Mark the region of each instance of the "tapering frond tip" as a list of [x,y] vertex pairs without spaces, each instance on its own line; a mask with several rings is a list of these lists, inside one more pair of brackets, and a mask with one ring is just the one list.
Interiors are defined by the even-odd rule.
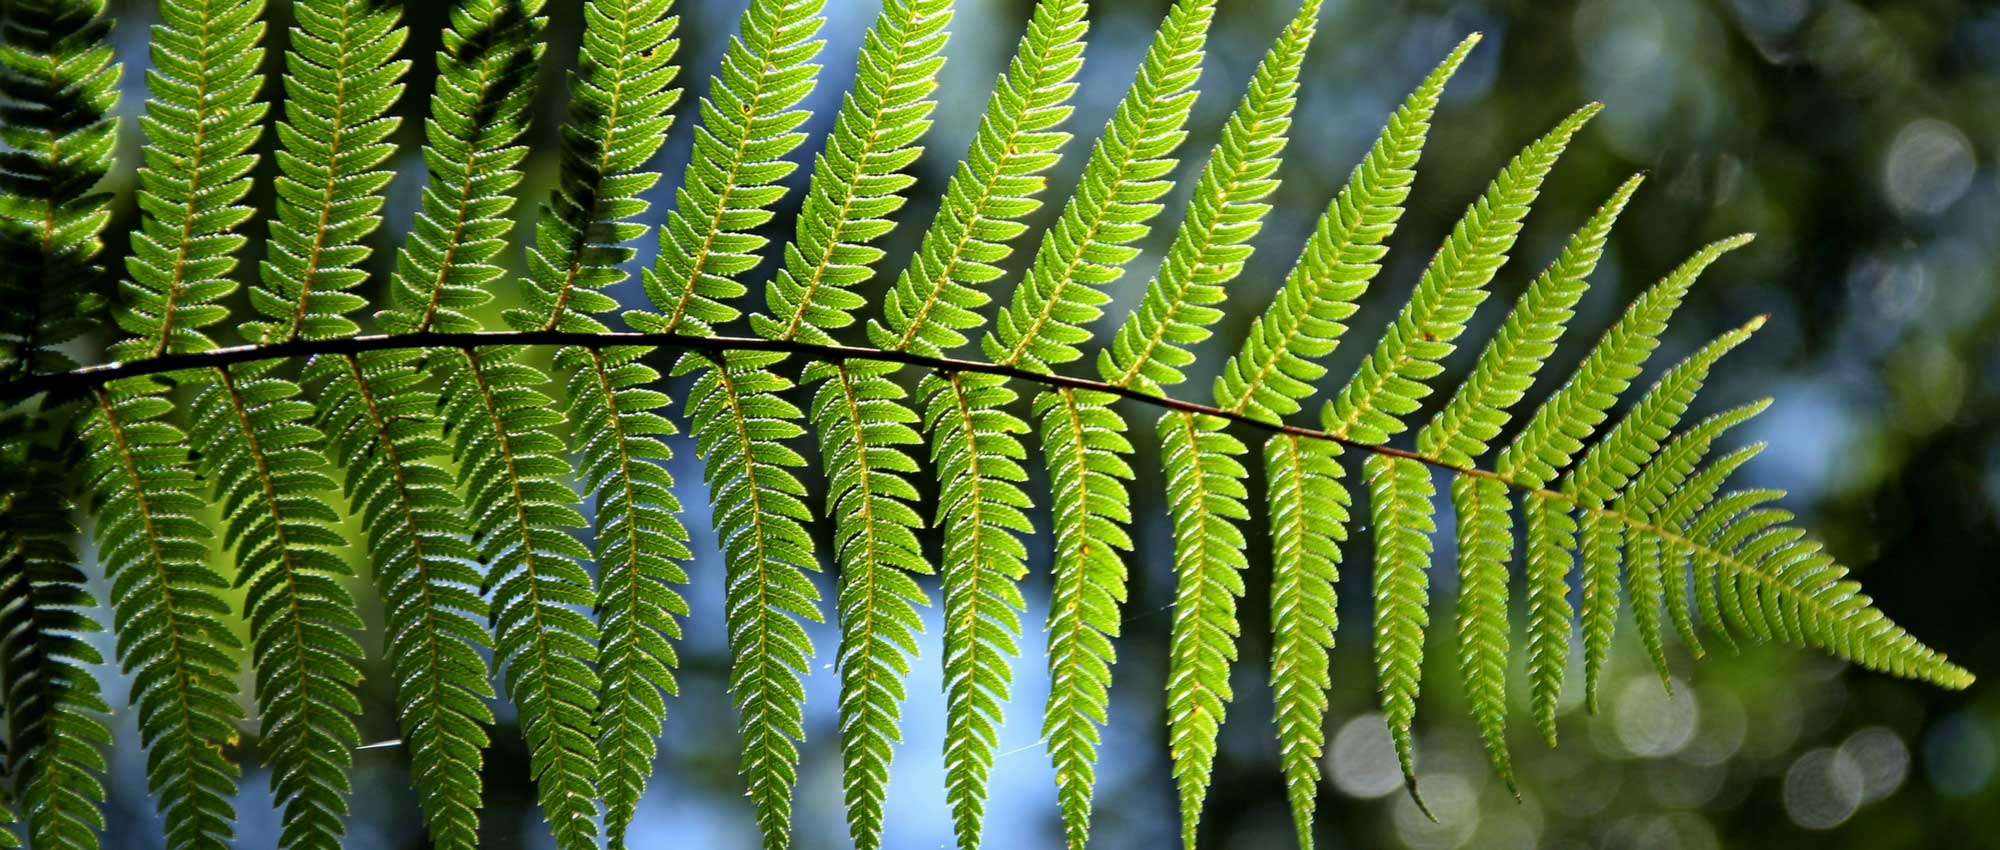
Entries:
[[1405,772],[1405,785],[1407,793],[1422,814],[1433,824],[1439,823],[1438,819],[1421,795],[1419,789],[1417,776],[1412,772]]

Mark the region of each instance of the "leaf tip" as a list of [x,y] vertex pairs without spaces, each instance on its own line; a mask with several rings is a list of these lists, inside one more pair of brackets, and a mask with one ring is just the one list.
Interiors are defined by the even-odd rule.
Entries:
[[1422,797],[1418,787],[1418,781],[1415,773],[1405,773],[1405,785],[1408,795],[1424,816],[1434,824],[1440,821]]

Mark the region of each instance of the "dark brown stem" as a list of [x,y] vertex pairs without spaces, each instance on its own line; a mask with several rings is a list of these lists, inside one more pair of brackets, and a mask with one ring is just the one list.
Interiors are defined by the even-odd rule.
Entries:
[[325,355],[352,355],[371,351],[421,349],[471,349],[494,346],[573,346],[595,350],[613,347],[654,347],[721,354],[734,351],[778,352],[829,361],[880,361],[915,366],[942,373],[981,373],[1047,386],[1101,393],[1157,407],[1217,418],[1253,429],[1337,443],[1371,453],[1413,460],[1458,474],[1514,482],[1487,470],[1455,465],[1409,451],[1381,445],[1366,444],[1318,430],[1255,418],[1246,414],[1097,381],[985,362],[863,347],[744,337],[623,332],[595,333],[548,330],[377,335],[246,345],[85,367],[70,372],[35,376],[0,384],[0,403],[14,403],[44,392],[81,392],[123,379],[250,362]]

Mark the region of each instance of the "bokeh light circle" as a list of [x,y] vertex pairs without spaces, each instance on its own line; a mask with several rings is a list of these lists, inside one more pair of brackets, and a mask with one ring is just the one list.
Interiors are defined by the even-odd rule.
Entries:
[[1381,713],[1369,713],[1351,719],[1337,732],[1328,755],[1328,773],[1339,790],[1350,796],[1361,798],[1378,798],[1402,787],[1402,779],[1393,744]]
[[1863,802],[1873,802],[1889,796],[1901,787],[1907,777],[1910,761],[1910,753],[1902,738],[1887,728],[1876,726],[1859,730],[1848,737],[1841,745],[1840,751],[1851,759],[1860,771],[1863,782]]
[[1656,677],[1643,675],[1632,677],[1622,686],[1616,699],[1612,718],[1619,744],[1630,754],[1645,757],[1657,757],[1675,754],[1685,748],[1695,735],[1700,712],[1685,683],[1674,682],[1671,696]]
[[1954,203],[1970,188],[1976,169],[1972,143],[1959,128],[1948,122],[1925,118],[1912,121],[1902,127],[1891,142],[1884,159],[1883,172],[1884,192],[1899,214],[1906,216],[1937,214]]
[[1808,751],[1795,760],[1785,774],[1782,791],[1783,802],[1787,815],[1800,827],[1813,830],[1831,829],[1846,821],[1863,801],[1864,781],[1862,772],[1851,757],[1833,748],[1823,747]]

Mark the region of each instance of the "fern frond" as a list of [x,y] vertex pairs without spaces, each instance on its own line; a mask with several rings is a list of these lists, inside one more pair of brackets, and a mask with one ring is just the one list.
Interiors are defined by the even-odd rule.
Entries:
[[1530,421],[1499,456],[1494,468],[1502,477],[1527,487],[1539,487],[1555,479],[1606,417],[1606,413],[1641,370],[1670,319],[1702,272],[1724,254],[1749,243],[1753,237],[1744,234],[1717,241],[1700,250],[1635,300],[1592,349],[1569,380],[1538,408]]
[[1417,790],[1411,729],[1420,685],[1424,635],[1428,622],[1428,567],[1435,528],[1433,499],[1436,493],[1428,468],[1414,460],[1373,454],[1364,464],[1376,537],[1373,591],[1375,610],[1375,664],[1383,707],[1407,789],[1418,806],[1429,812]]
[[[1035,403],[1052,478],[1056,544],[1053,580],[1059,595],[1049,617],[1051,687],[1044,727],[1056,771],[1069,845],[1080,848],[1087,841],[1099,724],[1107,722],[1109,670],[1124,595],[1125,569],[1116,550],[1132,548],[1123,526],[1131,521],[1126,480],[1132,476],[1124,420],[1111,409],[1112,396],[1061,390],[1042,393]],[[1148,287],[1145,300],[1098,358],[1098,369],[1113,387],[1137,382],[1156,391],[1183,379],[1178,367],[1193,361],[1187,347],[1206,339],[1223,297],[1223,285],[1240,273],[1269,206],[1261,201],[1279,185],[1274,176],[1285,147],[1300,65],[1314,33],[1319,2],[1308,0],[1262,61],[1209,160],[1163,267]]]
[[1336,585],[1342,545],[1347,539],[1351,496],[1344,482],[1338,443],[1303,439],[1289,433],[1266,441],[1264,455],[1271,512],[1272,557],[1271,602],[1273,637],[1271,683],[1288,798],[1302,849],[1313,847],[1312,826],[1318,790],[1330,677],[1330,658],[1338,628]]
[[[792,384],[770,370],[782,357],[732,355],[718,358],[682,357],[674,374],[698,373],[687,404],[728,561],[727,607],[733,660],[731,679],[743,741],[741,764],[767,848],[789,844],[792,788],[797,780],[798,740],[803,738],[801,677],[813,650],[795,616],[818,620],[817,592],[804,572],[818,567],[802,523],[811,516],[803,504],[804,489],[791,470],[805,462],[783,443],[801,434],[802,411],[775,394]],[[729,302],[745,292],[737,277],[755,267],[766,238],[755,232],[787,190],[780,182],[796,168],[785,157],[806,138],[798,129],[810,114],[800,107],[817,83],[823,0],[752,0],[703,101],[692,159],[661,234],[661,256],[641,280],[655,311],[625,312],[626,321],[642,331],[705,336],[740,313]]]
[[1057,773],[1058,793],[1069,847],[1082,848],[1087,840],[1100,725],[1108,723],[1110,667],[1116,656],[1110,641],[1119,634],[1128,575],[1120,551],[1130,551],[1134,544],[1125,529],[1132,520],[1127,482],[1135,475],[1127,459],[1133,451],[1123,418],[1112,409],[1109,395],[1063,389],[1039,395],[1035,404],[1050,482],[1055,554],[1048,628],[1050,688],[1042,731]]
[[162,0],[159,10],[162,23],[154,27],[147,83],[152,96],[141,120],[146,136],[145,165],[139,171],[139,204],[144,213],[141,229],[135,231],[117,321],[132,337],[110,347],[116,359],[134,359],[215,348],[216,344],[203,329],[227,318],[229,310],[218,302],[237,287],[230,277],[246,237],[235,231],[256,212],[241,202],[249,191],[256,158],[250,150],[261,134],[267,105],[259,101],[263,0]]
[[1059,129],[1074,109],[1068,104],[1077,87],[1074,79],[1082,66],[1088,0],[1039,0],[1007,71],[1000,76],[967,155],[949,182],[942,203],[911,262],[886,293],[882,320],[869,322],[868,338],[885,350],[940,354],[966,344],[963,332],[979,327],[984,320],[976,311],[990,299],[973,287],[1000,277],[999,263],[1012,253],[1009,244],[1027,229],[1020,221],[1040,207],[1039,195],[1048,185],[1043,173],[1058,162],[1070,134]]
[[[1715,440],[1730,429],[1767,409],[1772,401],[1764,399],[1711,416],[1673,438],[1613,502],[1612,508],[1651,518],[1664,508],[1669,498],[1693,475]],[[1660,615],[1664,604],[1690,650],[1700,656],[1701,642],[1694,634],[1684,592],[1667,595],[1664,583],[1662,546],[1660,540],[1628,527],[1626,534],[1627,566],[1634,621],[1662,683],[1670,688],[1670,674],[1666,660]]]
[[[0,375],[12,377],[71,369],[76,365],[58,346],[95,328],[102,303],[102,235],[110,217],[106,196],[95,187],[112,168],[118,121],[111,117],[122,69],[115,61],[103,3],[92,0],[24,0],[0,13],[0,254],[0,300],[9,305],[0,321]],[[92,641],[104,627],[86,612],[95,607],[73,543],[78,533],[70,477],[87,462],[71,416],[44,403],[41,407],[18,407],[0,421],[0,689],[6,717],[6,773],[13,781],[6,801],[9,821],[16,802],[32,846],[57,850],[96,850],[104,823],[103,751],[112,740],[102,716],[111,711],[89,666],[105,663]],[[0,841],[19,847],[11,827]]]
[[988,781],[997,745],[1001,714],[1012,681],[1009,660],[1022,627],[1018,612],[1026,607],[1018,582],[1027,575],[1026,548],[1017,536],[1033,532],[1025,511],[1032,503],[1020,485],[1028,477],[1022,463],[1026,455],[1018,437],[1029,426],[1004,410],[1016,396],[1001,380],[989,375],[952,374],[926,377],[918,390],[925,403],[925,424],[940,482],[939,515],[943,530],[944,664],[946,687],[946,789],[959,846],[968,850],[978,844]]
[[1275,300],[1257,321],[1240,350],[1224,366],[1214,385],[1215,400],[1228,411],[1274,422],[1297,411],[1326,369],[1315,361],[1330,354],[1347,327],[1341,323],[1357,310],[1354,303],[1377,273],[1385,242],[1402,212],[1429,129],[1429,124],[1445,85],[1480,37],[1476,34],[1462,41],[1398,108],[1346,184],[1326,209]]
[[1518,790],[1505,735],[1506,702],[1505,685],[1509,650],[1508,583],[1514,543],[1506,485],[1499,480],[1460,474],[1452,480],[1452,498],[1457,517],[1457,543],[1459,555],[1459,595],[1457,605],[1459,665],[1467,697],[1483,743],[1498,776],[1518,797]]
[[[1669,546],[1666,552],[1667,561],[1662,567],[1663,575],[1679,576],[1683,569],[1693,568],[1685,587],[1668,595],[1668,605],[1685,640],[1695,633],[1691,615],[1687,610],[1687,597],[1692,594],[1696,608],[1711,637],[1733,652],[1737,648],[1720,617],[1713,580],[1712,562],[1691,561],[1685,548]],[[1766,447],[1764,443],[1754,443],[1726,454],[1698,470],[1669,499],[1660,512],[1657,524],[1663,528],[1675,529],[1684,527],[1698,511],[1707,506],[1727,479],[1742,465],[1760,453]],[[1699,653],[1700,642],[1697,638],[1688,644]]]
[[1602,108],[1598,103],[1579,109],[1515,157],[1459,221],[1426,270],[1414,294],[1370,356],[1335,399],[1327,403],[1321,418],[1328,433],[1376,445],[1409,427],[1404,419],[1416,410],[1432,389],[1426,382],[1443,371],[1439,361],[1451,352],[1475,309],[1489,295],[1485,287],[1506,260],[1541,185],[1577,131]]
[[364,240],[379,227],[383,196],[394,172],[380,168],[395,151],[391,138],[401,121],[387,113],[399,98],[408,61],[394,59],[407,37],[397,8],[368,0],[304,0],[293,5],[298,24],[292,29],[285,87],[286,121],[276,128],[280,140],[277,215],[271,226],[268,257],[260,267],[262,286],[251,290],[251,303],[266,319],[243,326],[244,337],[263,342],[348,336],[359,329],[346,315],[368,303],[350,291],[368,278],[361,264],[372,252]]
[[[995,550],[1009,528],[1025,532],[1031,527],[1019,511],[1028,505],[1016,461],[1026,454],[1015,435],[1028,427],[1000,409],[1016,395],[993,375],[959,375],[926,383],[927,410],[945,491],[954,494],[941,512],[947,543],[944,565],[948,715],[946,743],[949,797],[961,848],[977,847],[1000,714],[1011,680],[1005,657],[1015,654],[1021,591],[1014,585],[1027,571],[1014,553],[1023,549],[1016,539]],[[1166,180],[1190,110],[1213,0],[1180,0],[1167,14],[1132,84],[1087,162],[1081,184],[1067,203],[1059,223],[1043,239],[1034,262],[1009,307],[981,343],[996,362],[1043,371],[1081,356],[1075,345],[1090,339],[1083,326],[1097,317],[1107,296],[1093,288],[1115,281],[1138,251],[1130,245],[1144,235],[1161,206],[1153,201],[1171,185]],[[987,501],[1006,506],[997,520],[985,515],[996,510]],[[981,625],[987,618],[1005,624],[1005,629]]]
[[1232,695],[1228,670],[1237,657],[1236,599],[1244,593],[1245,541],[1238,523],[1248,520],[1246,470],[1238,459],[1248,449],[1223,429],[1223,420],[1173,411],[1161,419],[1159,428],[1175,542],[1175,593],[1167,690],[1170,751],[1179,792],[1183,846],[1192,850],[1216,752],[1216,738]]
[[146,746],[148,786],[164,819],[168,846],[177,850],[225,850],[229,845],[237,768],[223,756],[222,746],[237,739],[235,724],[242,718],[234,698],[235,658],[242,646],[225,623],[231,612],[222,595],[229,585],[207,567],[209,529],[194,515],[205,506],[203,488],[188,466],[186,435],[162,418],[172,409],[155,383],[137,382],[97,389],[82,432],[90,452],[86,477],[94,495],[95,539],[108,574],[117,653],[125,670],[133,675],[132,690],[142,743]]
[[0,295],[10,307],[0,319],[0,373],[14,378],[33,372],[64,372],[77,364],[54,347],[93,329],[103,297],[100,291],[102,234],[110,218],[106,196],[95,188],[112,167],[118,124],[111,116],[123,67],[115,62],[103,0],[18,0],[0,18],[0,83],[7,95],[0,107],[0,269]]
[[[568,727],[560,735],[594,734],[598,770],[574,777],[603,788],[609,844],[621,848],[651,768],[666,709],[660,693],[674,691],[672,639],[680,633],[672,614],[686,612],[685,604],[669,585],[687,580],[677,562],[689,557],[671,477],[658,462],[671,456],[661,439],[673,426],[654,411],[668,404],[666,397],[645,387],[660,375],[639,361],[647,349],[565,347],[555,353],[555,369],[564,375],[565,415],[578,439],[578,472],[597,502],[595,543],[599,585],[593,606],[603,629],[601,689],[588,727]],[[670,0],[595,0],[585,6],[580,70],[571,74],[569,117],[561,129],[563,144],[558,183],[540,210],[522,284],[524,307],[506,311],[506,323],[518,330],[561,330],[598,334],[609,329],[598,317],[618,307],[604,290],[626,279],[621,266],[637,253],[629,244],[646,230],[635,221],[650,207],[641,196],[660,176],[643,168],[664,143],[678,96],[675,29]],[[523,363],[521,369],[541,381],[541,367]]]
[[670,403],[665,395],[650,388],[659,382],[659,372],[639,361],[642,349],[612,349],[601,351],[569,350],[560,356],[571,360],[567,414],[575,434],[587,435],[579,449],[578,473],[587,488],[597,493],[595,540],[599,582],[596,609],[603,636],[599,658],[602,677],[597,726],[608,843],[620,848],[652,769],[666,714],[661,694],[679,693],[673,671],[679,660],[671,642],[682,636],[677,618],[688,613],[687,603],[673,587],[689,580],[681,565],[691,557],[671,474],[666,467],[672,456],[664,441],[676,428],[659,411]]
[[953,9],[950,0],[888,0],[864,37],[855,87],[847,94],[826,147],[817,158],[795,239],[784,248],[784,264],[765,292],[769,315],[753,315],[750,325],[765,338],[832,342],[830,332],[853,323],[851,312],[866,302],[850,288],[872,277],[872,267],[885,253],[871,244],[895,227],[889,217],[905,203],[900,193],[916,180],[902,171],[922,153],[918,144],[930,127],[936,84]]
[[766,846],[775,850],[789,843],[792,788],[797,781],[798,741],[803,738],[803,676],[812,654],[811,642],[795,617],[819,622],[818,591],[806,573],[818,568],[804,523],[810,518],[803,485],[792,471],[806,462],[784,443],[801,435],[801,413],[780,395],[791,383],[767,368],[783,356],[765,353],[731,356],[724,366],[690,354],[675,367],[675,374],[695,373],[687,403],[694,436],[702,459],[727,563],[725,604],[732,657],[730,687],[739,715],[742,748],[741,773],[746,777]]
[[1647,393],[1564,478],[1561,490],[1585,509],[1581,517],[1582,560],[1581,623],[1584,638],[1587,704],[1594,713],[1597,708],[1597,686],[1615,628],[1618,602],[1620,557],[1618,545],[1624,537],[1595,510],[1611,503],[1655,456],[1717,361],[1747,339],[1764,321],[1762,317],[1720,337],[1665,373]]
[[[863,850],[879,846],[888,777],[902,695],[900,681],[915,647],[916,604],[926,601],[907,572],[931,572],[912,531],[921,523],[906,503],[917,495],[905,477],[917,468],[899,446],[922,442],[908,424],[918,420],[889,376],[895,368],[876,364],[814,365],[807,368],[804,382],[828,381],[815,398],[812,411],[830,483],[827,514],[835,520],[836,559],[840,565],[843,775],[850,833]],[[950,0],[888,0],[864,36],[855,86],[847,95],[824,151],[817,157],[794,240],[784,247],[784,263],[766,290],[766,312],[751,316],[750,327],[767,339],[832,343],[832,332],[852,323],[852,311],[866,303],[851,288],[868,280],[884,252],[872,244],[894,228],[890,216],[905,203],[900,192],[915,181],[902,171],[922,153],[918,144],[927,131],[952,8]]]
[[103,751],[112,741],[102,716],[111,711],[89,666],[105,662],[90,640],[104,629],[87,613],[95,604],[72,543],[78,534],[68,476],[81,459],[74,432],[45,418],[18,416],[0,423],[0,472],[6,482],[0,492],[0,682],[7,725],[6,767],[22,805],[27,835],[34,846],[67,850],[95,850],[105,820],[101,808],[106,792],[99,778],[107,769]]
[[1450,402],[1419,432],[1416,443],[1419,453],[1453,465],[1469,466],[1486,453],[1490,441],[1506,426],[1510,409],[1522,399],[1555,346],[1586,288],[1618,217],[1644,178],[1637,174],[1626,181],[1571,238],[1557,259],[1529,285]]
[[[114,626],[125,665],[138,672],[142,736],[149,749],[149,777],[174,848],[221,848],[229,839],[234,770],[214,747],[235,737],[236,710],[230,699],[236,642],[221,621],[230,611],[219,595],[224,582],[206,567],[205,532],[191,516],[201,505],[182,432],[161,420],[171,408],[154,383],[133,383],[123,392],[99,391],[96,415],[87,429],[96,449],[101,547],[112,553]],[[265,106],[255,99],[261,84],[262,0],[165,0],[154,34],[144,127],[148,143],[140,180],[141,229],[134,233],[118,324],[133,335],[110,348],[116,358],[138,358],[212,349],[217,345],[203,329],[228,317],[219,300],[234,290],[235,253],[246,240],[237,230],[255,211],[239,203],[247,193]],[[270,575],[294,571],[269,569],[278,533],[292,523],[312,525],[331,513],[294,489],[281,506],[271,480],[310,462],[299,449],[317,437],[277,386],[278,394],[255,400],[265,416],[225,431],[192,429],[206,471],[244,470],[246,460],[268,471],[260,478],[225,482],[225,499],[240,508],[246,481],[267,498],[232,514],[224,539],[239,546],[245,577],[264,577],[254,590],[273,592]],[[333,632],[329,669],[291,668],[293,689],[280,696],[276,681],[260,681],[257,691],[263,714],[304,715],[306,706],[341,700],[343,635]],[[307,754],[282,741],[273,761],[289,760],[288,785],[274,786],[280,798],[320,807],[322,779],[344,786],[341,770],[308,770],[305,761],[342,754]],[[278,667],[266,599],[252,595],[253,655],[259,668]],[[205,377],[196,408],[212,423],[223,406],[228,371]],[[284,467],[276,470],[251,446],[253,428],[278,441]],[[317,483],[309,472],[287,481],[306,491]],[[305,531],[308,545],[327,542]]]
[[1569,574],[1575,565],[1570,551],[1576,547],[1577,524],[1570,510],[1553,494],[1535,491],[1523,497],[1526,549],[1526,580],[1529,646],[1526,665],[1530,681],[1530,702],[1537,726],[1545,742],[1553,748],[1556,741],[1556,712],[1569,654],[1573,608],[1569,601]]
[[621,266],[637,253],[628,245],[646,229],[634,221],[650,207],[639,195],[657,183],[659,175],[642,169],[664,143],[681,89],[672,83],[679,70],[672,62],[678,43],[673,37],[679,19],[668,15],[672,0],[593,0],[582,7],[585,15],[579,70],[570,74],[568,119],[563,126],[559,183],[537,213],[535,241],[527,249],[527,273],[522,280],[523,308],[508,311],[506,322],[515,329],[558,329],[601,333],[607,327],[590,316],[615,310],[617,302],[600,291],[625,279]]
[[322,449],[322,434],[308,422],[314,411],[290,381],[262,376],[260,366],[213,369],[194,400],[189,436],[198,453],[197,470],[216,485],[215,498],[227,518],[222,544],[236,552],[238,586],[247,588],[245,613],[249,621],[256,696],[274,796],[284,807],[279,847],[319,850],[339,850],[352,749],[361,742],[355,719],[362,709],[353,689],[359,680],[360,646],[348,633],[363,628],[346,585],[353,573],[336,549],[346,544],[335,528],[341,518],[326,502],[336,487]]
[[492,300],[492,286],[505,272],[493,263],[505,246],[514,199],[509,193],[521,180],[520,164],[528,151],[517,143],[528,126],[537,63],[542,53],[543,0],[457,0],[437,58],[438,74],[425,133],[429,179],[408,238],[398,255],[391,286],[391,307],[379,316],[384,328],[393,333],[478,330],[480,325],[470,312]]
[[[1724,254],[1748,243],[1752,237],[1741,234],[1704,247],[1635,300],[1591,350],[1569,380],[1545,401],[1494,462],[1494,470],[1504,479],[1533,490],[1551,482],[1581,450],[1656,347],[1670,319],[1702,272]],[[1560,502],[1532,492],[1525,500],[1530,643],[1527,659],[1532,709],[1545,741],[1554,746],[1556,705],[1565,675],[1572,608],[1567,598],[1568,575],[1574,564],[1570,552],[1576,545],[1577,520]]]
[[1184,137],[1214,6],[1213,0],[1179,0],[1169,11],[1142,61],[1137,77],[1092,151],[1080,184],[1053,229],[1044,236],[1033,263],[1010,304],[981,343],[993,362],[1042,370],[1080,358],[1076,345],[1091,338],[1083,327],[1098,318],[1108,297],[1099,288],[1116,281],[1139,250],[1130,246],[1150,230],[1149,222],[1163,209],[1155,200],[1172,185],[1166,178],[1176,164],[1174,152]]
[[813,400],[811,415],[819,436],[828,482],[827,514],[835,519],[835,552],[841,571],[837,598],[840,628],[841,721],[844,782],[850,835],[859,848],[879,847],[892,749],[901,740],[897,720],[922,621],[917,609],[929,600],[911,575],[934,573],[915,532],[924,522],[912,507],[919,494],[908,478],[918,469],[905,447],[924,443],[914,426],[918,418],[902,400],[905,392],[886,376],[896,368],[889,364],[859,363],[809,366],[809,378],[823,381]]
[[520,347],[498,346],[439,354],[430,369],[443,385],[444,413],[455,433],[459,484],[480,537],[479,556],[488,567],[483,586],[489,590],[495,665],[502,670],[507,693],[519,712],[542,809],[560,848],[575,850],[595,845],[599,770],[595,723],[601,682],[596,672],[598,627],[585,613],[598,602],[591,578],[582,565],[591,555],[569,531],[586,523],[575,507],[566,448],[551,430],[563,421],[552,400],[538,388],[546,381],[539,370],[522,363]]
[[444,465],[450,454],[436,410],[438,399],[417,367],[421,352],[409,351],[313,359],[305,369],[305,383],[320,387],[320,410],[330,456],[343,460],[345,498],[364,526],[376,587],[384,605],[384,652],[396,684],[397,715],[410,756],[413,780],[432,842],[442,850],[469,850],[477,846],[481,755],[489,741],[485,728],[495,720],[485,702],[494,696],[480,652],[490,647],[486,602],[477,592],[481,579],[453,477]]
[[624,317],[640,331],[712,335],[714,326],[734,319],[741,313],[728,303],[745,292],[744,286],[734,278],[756,267],[765,238],[754,231],[773,216],[771,208],[787,191],[780,182],[797,167],[785,157],[806,138],[798,129],[810,115],[800,106],[816,85],[819,68],[813,61],[824,44],[816,36],[823,23],[824,0],[752,0],[700,105],[702,121],[696,131],[694,152],[676,196],[676,206],[660,229],[661,249],[654,267],[641,273],[643,286],[656,312],[633,310]]
[[[345,545],[333,528],[341,518],[324,502],[335,486],[308,403],[299,399],[299,387],[261,367],[215,370],[197,397],[191,436],[198,447],[202,474],[223,486],[217,496],[233,519],[224,543],[236,549],[247,596],[258,700],[275,795],[284,807],[280,847],[337,850],[342,834],[352,746],[356,746],[360,647],[347,633],[362,627],[345,584],[352,572],[332,548]],[[262,286],[251,290],[251,303],[266,319],[244,325],[244,335],[263,342],[351,335],[358,327],[344,315],[366,302],[347,291],[365,280],[366,236],[375,229],[390,173],[378,168],[394,150],[386,141],[398,122],[384,115],[396,100],[406,63],[391,60],[405,36],[397,11],[350,2],[299,3],[286,80],[288,121],[280,126],[279,210],[272,228],[272,257],[262,267]]]
[[[1542,183],[1572,137],[1601,108],[1594,104],[1578,110],[1515,157],[1461,219],[1426,270],[1412,298],[1354,377],[1321,412],[1327,433],[1365,443],[1380,443],[1408,427],[1404,420],[1432,390],[1425,382],[1443,371],[1438,361],[1450,353],[1475,308],[1488,296],[1485,287],[1507,256]],[[1371,507],[1378,530],[1375,570],[1376,664],[1383,705],[1408,789],[1419,806],[1411,738],[1428,616],[1428,587],[1435,490],[1426,468],[1416,460],[1375,455],[1368,461]],[[1489,689],[1490,660],[1473,661],[1475,710],[1490,719]],[[1489,582],[1475,591],[1482,606],[1489,609],[1493,599]],[[1467,569],[1490,574],[1474,560]],[[1476,524],[1490,522],[1490,517],[1466,518]],[[1482,730],[1491,745],[1492,730]]]
[[[1762,506],[1783,494],[1776,491],[1749,490],[1730,493],[1696,508],[1689,526],[1661,528],[1622,512],[1595,508],[1596,513],[1628,527],[1639,527],[1705,567],[1717,590],[1719,617],[1740,635],[1821,650],[1871,669],[1956,689],[1970,686],[1974,676],[1921,643],[1881,612],[1824,548],[1801,529],[1785,525],[1791,518],[1787,512]],[[1719,462],[1711,467],[1726,471],[1735,467]]]
[[1237,277],[1255,249],[1252,241],[1272,205],[1262,202],[1280,185],[1275,176],[1287,144],[1300,69],[1316,31],[1320,0],[1306,0],[1253,73],[1251,84],[1231,115],[1198,181],[1186,216],[1139,308],[1127,317],[1111,343],[1098,354],[1098,372],[1112,385],[1158,388],[1175,385],[1185,379],[1180,369],[1195,361],[1189,348],[1211,336],[1208,326],[1220,318],[1224,284]]

